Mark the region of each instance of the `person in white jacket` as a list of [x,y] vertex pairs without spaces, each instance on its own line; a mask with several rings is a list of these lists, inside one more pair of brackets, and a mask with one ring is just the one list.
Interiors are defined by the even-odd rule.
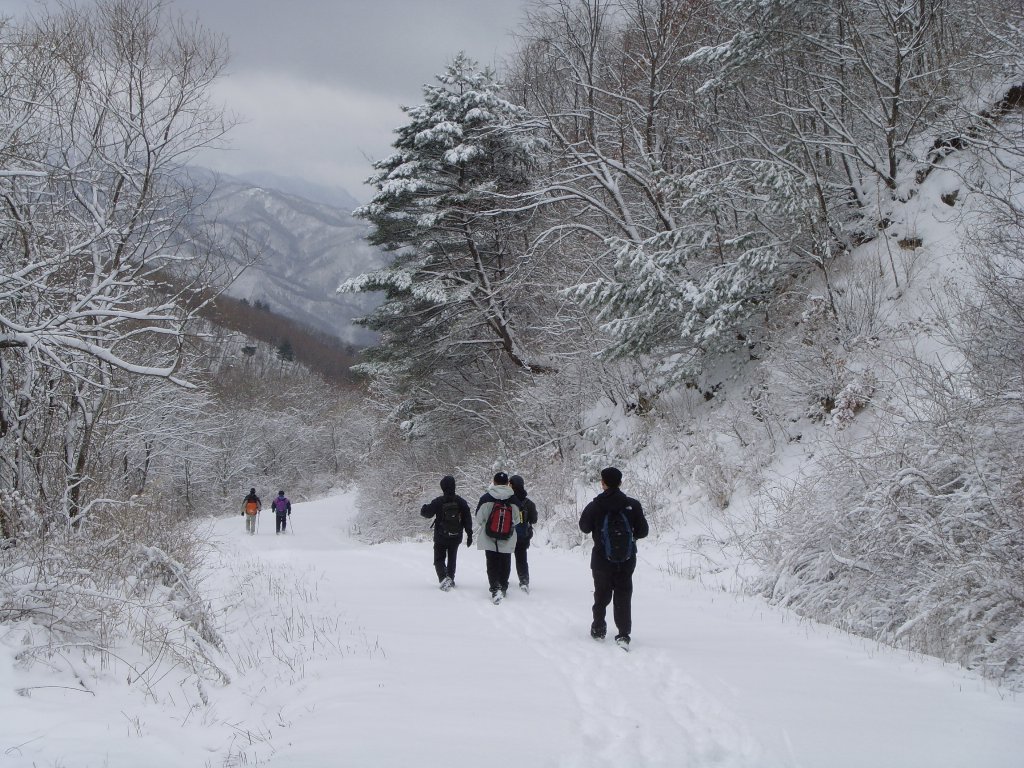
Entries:
[[487,573],[492,603],[499,604],[507,592],[510,577],[512,557],[517,543],[515,525],[522,522],[521,510],[513,499],[514,492],[509,483],[508,475],[504,472],[499,472],[494,475],[492,484],[478,502],[475,514],[475,520],[478,528],[476,536],[477,548],[485,552]]

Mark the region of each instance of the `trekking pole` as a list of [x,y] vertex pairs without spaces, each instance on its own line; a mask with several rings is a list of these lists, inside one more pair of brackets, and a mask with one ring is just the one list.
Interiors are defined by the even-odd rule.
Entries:
[[261,512],[257,511],[255,524],[256,532],[258,535],[259,523],[260,513]]

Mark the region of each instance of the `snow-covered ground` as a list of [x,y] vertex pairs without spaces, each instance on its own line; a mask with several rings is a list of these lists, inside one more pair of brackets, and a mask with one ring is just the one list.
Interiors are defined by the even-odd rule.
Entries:
[[[706,766],[897,768],[1018,768],[1024,764],[1024,702],[953,666],[887,648],[803,621],[758,601],[716,591],[658,570],[656,546],[643,542],[635,581],[633,647],[629,653],[589,638],[591,587],[587,552],[531,547],[532,594],[514,589],[499,607],[487,600],[483,555],[474,548],[460,550],[456,590],[438,591],[428,542],[364,546],[348,536],[355,497],[340,496],[294,506],[294,534],[274,536],[271,515],[263,515],[258,536],[244,536],[242,518],[231,516],[211,523],[219,554],[204,586],[217,596],[229,686],[205,685],[202,696],[180,668],[147,692],[127,683],[116,659],[101,666],[70,651],[51,667],[16,668],[12,631],[0,643],[0,767],[274,766],[284,768],[335,768],[339,766],[408,766],[462,768]],[[90,683],[87,691],[68,681],[71,667]]]

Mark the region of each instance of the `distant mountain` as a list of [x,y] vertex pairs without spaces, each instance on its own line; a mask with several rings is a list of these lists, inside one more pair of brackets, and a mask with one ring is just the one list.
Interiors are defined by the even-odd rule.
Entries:
[[343,188],[319,184],[295,177],[288,177],[266,171],[244,173],[237,177],[241,180],[259,186],[279,190],[283,192],[335,207],[346,212],[350,212],[358,206],[357,200]]
[[[245,179],[193,168],[189,172],[195,181],[212,192],[202,209],[203,220],[215,222],[213,238],[222,243],[245,239],[259,255],[258,261],[244,272],[226,292],[234,298],[265,302],[275,312],[332,335],[348,343],[363,345],[373,343],[375,335],[352,324],[352,320],[369,312],[380,300],[365,294],[336,294],[336,289],[345,279],[382,266],[386,261],[381,252],[364,241],[369,226],[351,215],[357,201],[341,188],[332,188],[269,174],[251,174]],[[198,220],[193,230],[198,242],[205,238]]]

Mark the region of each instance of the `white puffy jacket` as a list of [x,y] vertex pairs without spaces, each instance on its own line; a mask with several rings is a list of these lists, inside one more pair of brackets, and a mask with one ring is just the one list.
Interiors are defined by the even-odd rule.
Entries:
[[[491,485],[485,495],[480,499],[475,515],[475,520],[477,529],[474,535],[478,549],[486,551],[495,551],[510,554],[514,552],[516,546],[517,538],[514,528],[510,539],[498,540],[492,538],[485,533],[485,526],[493,504],[493,499],[507,499],[513,496],[513,489],[507,485]],[[522,513],[517,504],[512,504],[513,514],[513,524],[522,522]]]

